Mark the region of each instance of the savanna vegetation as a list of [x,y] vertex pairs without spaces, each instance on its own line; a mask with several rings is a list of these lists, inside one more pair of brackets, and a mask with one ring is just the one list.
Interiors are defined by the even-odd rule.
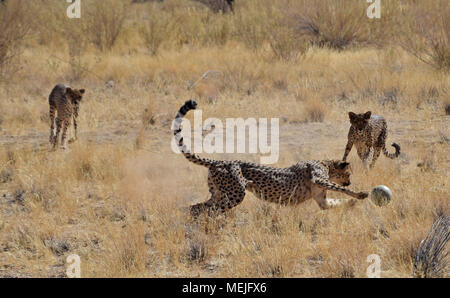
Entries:
[[[226,2],[178,0],[150,1],[112,0],[81,0],[81,19],[69,19],[66,14],[68,3],[57,0],[7,0],[0,3],[0,276],[65,276],[66,257],[71,254],[80,255],[82,277],[366,277],[367,255],[378,254],[382,261],[382,277],[410,277],[419,246],[437,215],[449,215],[450,7],[447,0],[381,0],[381,18],[368,19],[366,11],[370,4],[362,0],[234,0],[232,10]],[[394,161],[381,157],[374,169],[366,174],[354,150],[348,159],[353,165],[352,189],[368,190],[377,185],[387,185],[394,194],[391,204],[380,209],[367,200],[353,206],[322,211],[313,200],[295,207],[283,207],[263,202],[248,194],[243,203],[226,216],[195,224],[190,221],[184,207],[207,199],[206,169],[189,163],[171,150],[171,122],[178,108],[189,98],[197,99],[205,117],[280,118],[280,161],[273,166],[288,166],[300,160],[342,158],[349,125],[347,113],[371,111],[387,119],[389,131],[388,142],[394,141],[402,145],[402,155]],[[66,150],[51,151],[49,141],[48,95],[57,82],[86,90],[81,107],[79,125],[80,139]],[[259,160],[258,155],[212,154],[213,158]]]

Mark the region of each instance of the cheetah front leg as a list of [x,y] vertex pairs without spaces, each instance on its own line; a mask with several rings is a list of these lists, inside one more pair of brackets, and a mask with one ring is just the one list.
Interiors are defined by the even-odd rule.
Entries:
[[323,189],[328,190],[345,193],[346,194],[350,196],[360,200],[364,199],[368,197],[368,192],[361,192],[357,193],[352,191],[351,190],[336,183],[330,181],[325,177],[315,176],[314,173],[311,181],[313,184],[318,186]]
[[74,137],[72,138],[68,141],[69,143],[70,144],[74,142],[78,139],[77,132],[77,125],[78,127],[77,122],[78,112],[78,108],[75,108],[74,111],[73,117],[74,133]]
[[351,150],[353,146],[353,141],[349,138],[346,146],[343,158],[343,161],[346,161],[347,157]]

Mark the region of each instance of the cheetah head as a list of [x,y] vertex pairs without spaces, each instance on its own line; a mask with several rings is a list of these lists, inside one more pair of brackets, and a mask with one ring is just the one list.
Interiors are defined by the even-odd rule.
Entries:
[[350,178],[351,172],[351,168],[349,163],[344,161],[336,160],[337,161],[332,161],[330,165],[329,166],[329,179],[333,182],[337,183],[344,186],[349,186],[351,183]]
[[71,98],[72,102],[76,102],[77,103],[81,101],[82,99],[83,94],[85,93],[85,89],[73,89],[69,87],[66,90],[66,95]]
[[369,121],[371,116],[371,111],[368,111],[368,112],[360,114],[356,114],[352,112],[349,112],[350,123],[357,129],[359,130],[363,130],[365,128]]

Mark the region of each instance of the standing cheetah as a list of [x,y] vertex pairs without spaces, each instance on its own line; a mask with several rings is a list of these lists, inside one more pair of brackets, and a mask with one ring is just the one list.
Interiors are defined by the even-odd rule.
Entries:
[[396,151],[394,154],[388,152],[385,146],[387,135],[387,127],[386,120],[380,116],[372,115],[371,111],[361,114],[356,114],[352,112],[349,112],[349,116],[351,125],[348,135],[348,141],[343,158],[343,161],[345,161],[354,143],[357,150],[357,154],[364,163],[367,169],[367,162],[371,159],[370,169],[373,167],[380,154],[381,150],[382,150],[385,156],[391,159],[397,158],[400,153],[400,146],[394,142],[392,145]]
[[[314,197],[321,209],[326,209],[343,203],[343,200],[326,198],[327,190],[341,192],[358,199],[364,199],[368,196],[368,192],[354,192],[345,187],[350,185],[350,177],[351,171],[349,163],[337,160],[313,161],[300,162],[288,168],[275,168],[244,161],[226,161],[203,158],[189,152],[184,144],[181,134],[181,125],[182,119],[189,110],[196,109],[197,103],[193,100],[188,100],[180,109],[175,118],[173,127],[175,139],[183,155],[191,162],[208,168],[208,184],[211,197],[208,201],[191,206],[190,210],[193,217],[197,217],[201,213],[206,212],[211,215],[226,211],[238,205],[243,201],[246,189],[250,191],[258,198],[271,202],[287,205],[296,205]],[[352,205],[355,200],[349,201]]]
[[[77,120],[81,99],[86,90],[82,89],[73,89],[63,84],[59,84],[54,87],[49,96],[49,102],[50,110],[49,108],[50,122],[50,135],[49,140],[55,149],[58,144],[58,140],[61,129],[63,126],[63,130],[61,138],[61,146],[64,150],[66,146],[66,135],[72,119],[73,117],[75,136],[68,142],[74,142],[77,138]],[[56,121],[56,135],[54,132],[55,119]],[[55,118],[57,111],[57,117]]]

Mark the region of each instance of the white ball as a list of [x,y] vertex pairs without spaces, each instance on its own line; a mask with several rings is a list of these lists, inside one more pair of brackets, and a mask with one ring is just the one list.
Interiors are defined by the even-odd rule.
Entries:
[[392,193],[391,191],[388,187],[383,185],[380,185],[373,188],[371,194],[371,199],[374,204],[378,206],[383,206],[387,205],[390,201],[392,197]]

